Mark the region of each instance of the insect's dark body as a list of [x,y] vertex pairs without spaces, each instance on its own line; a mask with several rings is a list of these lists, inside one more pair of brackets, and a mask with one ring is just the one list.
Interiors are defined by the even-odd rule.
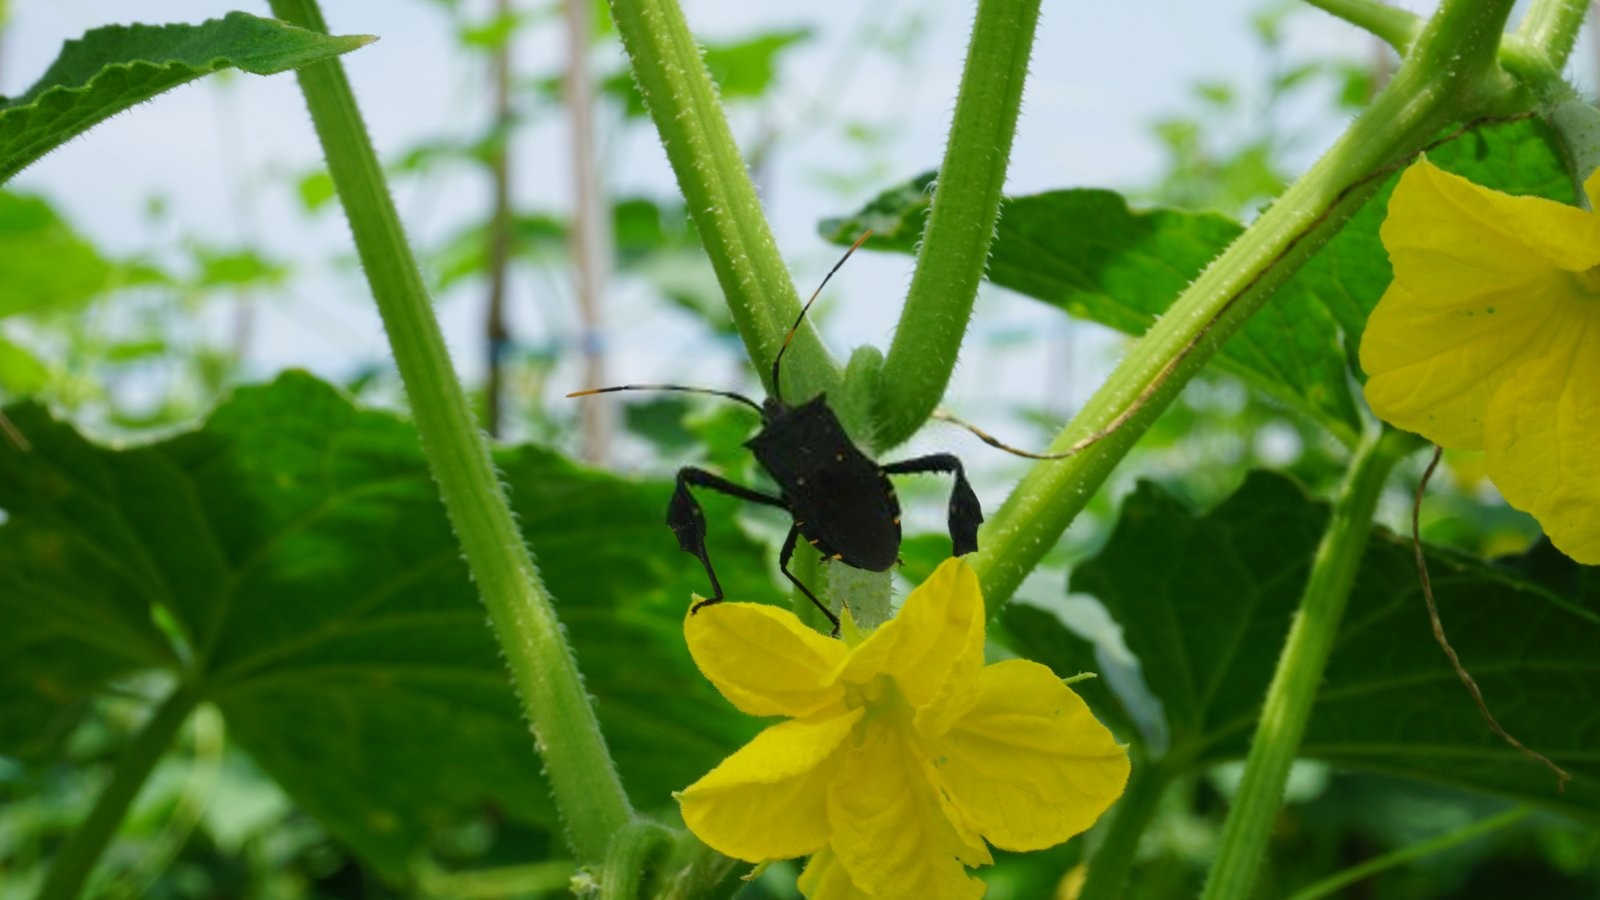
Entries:
[[884,571],[896,563],[901,540],[900,507],[888,475],[947,471],[956,477],[947,515],[955,555],[976,551],[976,531],[984,516],[958,459],[949,454],[935,454],[886,465],[876,463],[853,444],[821,394],[794,408],[770,397],[760,407],[764,427],[746,444],[781,489],[776,497],[744,487],[701,469],[686,466],[678,471],[676,489],[666,517],[683,550],[701,559],[714,593],[694,608],[722,601],[724,595],[706,551],[704,513],[689,491],[690,487],[707,488],[746,500],[787,510],[795,520],[778,555],[780,570],[838,626],[837,617],[787,568],[801,535],[827,559],[870,571]]
[[827,558],[835,558],[855,568],[883,572],[896,562],[901,536],[899,505],[892,485],[877,464],[852,444],[822,395],[798,407],[787,408],[768,401],[768,409],[779,407],[760,432],[745,443],[778,485],[801,535]]
[[[693,610],[721,601],[725,597],[707,553],[705,515],[689,488],[707,488],[741,499],[787,510],[794,520],[779,554],[779,570],[823,612],[838,631],[839,619],[787,567],[802,536],[827,559],[865,570],[884,571],[896,563],[901,540],[900,507],[888,475],[939,472],[952,473],[955,481],[949,503],[948,524],[956,556],[977,550],[976,534],[984,516],[958,459],[951,454],[933,454],[882,466],[855,447],[821,394],[795,407],[783,402],[781,390],[781,359],[810,306],[822,290],[821,285],[801,309],[772,362],[771,381],[774,394],[761,403],[734,392],[672,384],[632,384],[574,392],[570,397],[631,390],[671,390],[713,394],[744,403],[761,412],[762,429],[745,444],[781,489],[777,496],[753,490],[696,467],[680,468],[666,518],[682,550],[699,558],[711,583],[712,596],[694,605]],[[823,285],[871,232],[863,234],[823,280]]]

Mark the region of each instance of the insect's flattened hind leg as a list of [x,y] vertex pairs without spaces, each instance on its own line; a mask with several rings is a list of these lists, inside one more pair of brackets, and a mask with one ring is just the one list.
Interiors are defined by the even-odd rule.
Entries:
[[952,542],[954,555],[960,556],[977,550],[977,531],[983,520],[981,506],[965,475],[961,462],[952,454],[940,453],[889,464],[882,467],[884,474],[907,474],[941,472],[953,473],[955,480],[948,507],[948,527]]
[[819,609],[832,625],[831,635],[838,636],[840,629],[840,621],[825,604],[821,602],[803,582],[787,568],[795,550],[799,533],[799,526],[795,525],[790,528],[780,552],[779,561],[780,571]]
[[723,600],[724,595],[707,552],[705,540],[707,531],[704,512],[689,490],[691,486],[710,489],[742,499],[787,509],[782,499],[757,492],[725,480],[707,471],[686,466],[677,473],[675,489],[668,508],[666,521],[678,539],[681,550],[694,556],[702,563],[712,587],[712,596],[697,603],[691,608],[691,613]]

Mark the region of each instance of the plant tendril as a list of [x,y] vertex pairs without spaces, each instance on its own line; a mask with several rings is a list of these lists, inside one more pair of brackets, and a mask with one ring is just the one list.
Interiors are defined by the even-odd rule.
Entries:
[[1557,792],[1561,793],[1573,776],[1546,756],[1526,746],[1506,730],[1489,710],[1479,686],[1463,665],[1446,635],[1437,607],[1420,539],[1420,509],[1425,488],[1440,461],[1443,448],[1435,445],[1431,458],[1416,488],[1411,518],[1413,554],[1434,637],[1446,655],[1453,670],[1468,690],[1480,714],[1494,732],[1523,755],[1539,763],[1554,773],[1557,779]]

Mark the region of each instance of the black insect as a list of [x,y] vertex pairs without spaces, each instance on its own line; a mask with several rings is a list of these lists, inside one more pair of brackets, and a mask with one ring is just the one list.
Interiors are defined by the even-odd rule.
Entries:
[[956,556],[977,550],[977,531],[984,514],[956,456],[942,452],[880,466],[852,443],[822,393],[795,407],[783,402],[779,367],[784,353],[812,304],[827,282],[867,235],[863,235],[828,273],[799,314],[772,364],[773,395],[760,404],[738,393],[672,384],[632,384],[574,392],[572,397],[629,390],[665,390],[713,394],[748,404],[760,413],[763,427],[746,444],[780,488],[777,496],[746,488],[697,467],[680,468],[666,518],[682,549],[700,559],[712,584],[712,596],[694,605],[692,612],[725,599],[707,552],[705,515],[689,488],[703,488],[788,511],[794,520],[779,554],[779,566],[784,575],[822,611],[838,633],[839,619],[787,568],[801,536],[828,559],[866,570],[885,571],[897,562],[901,540],[900,509],[890,475],[938,472],[953,473],[955,481],[948,508],[948,527]]

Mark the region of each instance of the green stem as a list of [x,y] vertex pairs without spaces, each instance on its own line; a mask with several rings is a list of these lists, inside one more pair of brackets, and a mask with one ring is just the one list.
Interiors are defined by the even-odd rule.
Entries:
[[1407,433],[1385,429],[1379,436],[1369,436],[1355,453],[1316,556],[1266,696],[1241,783],[1224,827],[1219,852],[1209,874],[1203,900],[1248,897],[1282,797],[1289,769],[1297,754],[1323,674],[1372,526],[1372,515],[1387,476],[1404,451],[1414,445]]
[[171,744],[200,699],[199,692],[181,684],[162,703],[117,759],[110,781],[100,793],[88,817],[56,855],[46,879],[37,896],[38,900],[70,900],[79,896],[96,862],[105,849],[152,769]]
[[1407,159],[1449,122],[1474,116],[1502,77],[1494,63],[1498,37],[1513,0],[1445,0],[1392,80],[1338,142],[1193,282],[1127,355],[1051,447],[1058,452],[1089,436],[1111,432],[1069,459],[1036,463],[980,533],[980,551],[971,559],[982,581],[986,601],[998,608],[1051,547],[1131,446],[1213,354],[1304,263],[1383,182],[1374,175]]
[[[799,300],[717,96],[715,88],[676,0],[610,0],[612,15],[632,65],[634,76],[661,138],[692,217],[744,343],[765,382],[787,332],[800,312]],[[783,358],[784,399],[803,400],[838,386],[841,373],[808,323],[801,328]]]
[[1589,4],[1583,0],[1534,0],[1514,34],[1517,39],[1537,49],[1550,59],[1555,70],[1560,70],[1571,51]]
[[1125,895],[1123,889],[1134,860],[1140,839],[1154,815],[1170,781],[1167,769],[1147,764],[1136,758],[1127,788],[1112,808],[1102,841],[1090,857],[1086,880],[1078,900],[1114,900]]
[[1375,0],[1306,0],[1309,4],[1362,29],[1380,38],[1398,52],[1405,53],[1421,28],[1423,20],[1414,14]]
[[[341,64],[335,60],[302,67],[297,74],[401,374],[424,451],[471,572],[483,598],[547,772],[568,839],[580,862],[600,862],[610,837],[629,822],[633,815],[559,622],[494,471],[487,444],[471,414],[447,352],[421,278]],[[274,16],[302,27],[327,31],[316,0],[270,0]]]
[[874,444],[882,449],[905,440],[925,421],[944,393],[966,329],[992,241],[1039,10],[1039,0],[980,0],[946,147],[910,289],[882,370],[880,395],[875,405]]
[[1469,824],[1433,838],[1384,854],[1325,878],[1291,895],[1288,900],[1315,900],[1332,895],[1345,887],[1384,871],[1442,851],[1514,824],[1528,817],[1532,811],[1531,807],[1519,806],[1495,816]]

